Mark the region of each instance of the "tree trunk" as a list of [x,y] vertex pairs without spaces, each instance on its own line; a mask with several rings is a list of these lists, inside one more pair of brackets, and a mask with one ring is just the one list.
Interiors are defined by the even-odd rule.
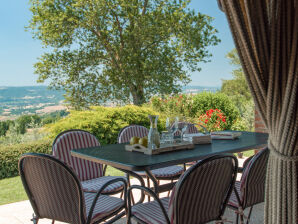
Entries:
[[145,103],[146,101],[143,90],[142,88],[133,88],[133,90],[131,90],[131,92],[133,99],[133,104],[136,105],[140,106],[141,105]]

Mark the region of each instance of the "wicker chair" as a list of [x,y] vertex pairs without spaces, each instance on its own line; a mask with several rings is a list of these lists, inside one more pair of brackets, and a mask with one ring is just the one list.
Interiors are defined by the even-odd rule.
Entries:
[[[149,131],[146,127],[138,125],[131,125],[123,128],[119,133],[117,142],[120,144],[129,142],[130,138],[134,136],[141,138],[147,136]],[[179,166],[170,166],[168,167],[156,169],[151,170],[152,173],[158,181],[163,180],[170,180],[172,181],[178,179],[180,176],[184,171],[183,167]],[[148,176],[147,176],[145,172],[137,172],[140,176],[148,178],[147,179],[147,186],[150,187],[150,180]],[[148,195],[148,199],[150,200],[150,198]]]
[[[93,162],[83,159],[72,156],[70,152],[73,149],[92,147],[100,146],[100,144],[96,137],[89,132],[77,129],[72,130],[68,130],[59,134],[54,141],[52,148],[53,156],[62,161],[74,169],[80,180],[84,191],[89,192],[97,192],[103,185],[111,180],[119,178],[127,179],[125,177],[115,176],[105,176],[105,171],[106,165],[103,169],[103,165],[98,163]],[[117,182],[110,185],[104,190],[103,194],[115,194],[121,192],[123,189],[123,182]]]
[[[110,219],[107,223],[111,223],[125,215],[124,209],[126,209],[126,196],[127,182],[122,178],[116,178],[107,182],[95,193],[83,192],[81,183],[73,169],[66,164],[52,156],[43,154],[30,153],[22,156],[19,161],[19,170],[22,182],[35,214],[32,220],[34,224],[37,224],[39,219],[45,218],[50,219],[59,221],[75,224],[85,224],[98,223]],[[102,195],[103,190],[116,182],[122,182],[125,197],[124,200],[119,198],[106,195]]]
[[[236,211],[236,223],[238,223],[240,215],[240,223],[243,224],[244,222],[244,218],[247,218],[247,224],[248,224],[252,212],[253,206],[259,203],[264,202],[265,180],[267,161],[268,161],[269,149],[265,148],[252,157],[247,160],[243,167],[243,173],[240,181],[236,181],[235,186],[228,203],[228,207]],[[248,208],[250,207],[248,218],[244,214],[244,209]]]
[[[237,158],[232,155],[215,155],[202,160],[187,170],[179,180],[175,186],[170,197],[163,198],[159,199],[155,193],[150,189],[134,185],[128,189],[128,223],[133,219],[140,223],[159,224],[191,224],[195,223],[197,224],[206,223],[214,220],[219,223],[223,223],[224,219],[222,216],[234,185],[237,173]],[[145,191],[153,197],[154,197],[155,201],[131,206],[131,198],[130,193],[132,189],[139,189]]]

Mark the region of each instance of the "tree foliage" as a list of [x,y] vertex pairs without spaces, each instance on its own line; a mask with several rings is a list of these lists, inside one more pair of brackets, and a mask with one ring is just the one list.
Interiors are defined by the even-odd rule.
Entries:
[[239,95],[245,99],[243,100],[251,100],[252,98],[251,94],[249,90],[247,82],[244,75],[243,71],[238,54],[236,49],[235,48],[229,52],[226,56],[230,61],[230,64],[236,67],[232,72],[233,78],[234,79],[228,80],[222,80],[222,86],[221,91],[227,95],[230,96],[239,96]]
[[62,88],[66,90],[68,102],[77,108],[100,104],[108,100],[115,100],[126,102],[132,99],[134,104],[143,104],[153,94],[166,94],[178,92],[182,83],[186,84],[190,81],[189,72],[200,70],[199,62],[207,62],[211,55],[207,47],[218,44],[219,40],[215,35],[217,31],[211,26],[211,18],[188,8],[189,0],[40,0],[30,0],[32,16],[28,29],[32,31],[34,37],[40,40],[48,51],[41,56],[35,66],[35,71],[39,76],[39,83],[51,79],[50,86],[54,88]]
[[221,92],[229,96],[229,97],[234,103],[239,110],[242,119],[235,123],[232,129],[237,130],[243,130],[254,131],[254,108],[255,110],[254,104],[247,82],[245,77],[243,71],[238,54],[236,49],[232,49],[226,56],[230,60],[230,64],[232,64],[236,68],[232,71],[233,79],[229,80],[223,80]]

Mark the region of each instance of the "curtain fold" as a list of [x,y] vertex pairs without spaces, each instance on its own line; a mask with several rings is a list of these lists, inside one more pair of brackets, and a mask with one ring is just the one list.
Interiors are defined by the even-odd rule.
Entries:
[[298,109],[298,6],[298,0],[218,0],[219,6],[226,15],[242,65],[246,78],[257,108],[269,132],[269,144],[270,153],[267,170],[265,209],[265,223],[274,223],[278,224],[289,223],[298,223],[298,121],[297,117]]

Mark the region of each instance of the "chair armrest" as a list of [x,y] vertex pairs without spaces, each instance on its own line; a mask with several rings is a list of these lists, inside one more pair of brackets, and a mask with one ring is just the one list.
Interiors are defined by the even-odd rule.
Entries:
[[90,210],[88,216],[87,223],[90,223],[95,206],[99,197],[102,193],[105,188],[114,183],[119,182],[123,182],[124,184],[124,206],[126,210],[126,205],[127,187],[127,183],[125,179],[123,178],[115,178],[117,179],[113,179],[107,182],[98,190],[90,208]]
[[128,204],[127,202],[128,209],[128,213],[127,217],[129,221],[131,217],[131,191],[134,189],[138,189],[142,191],[144,191],[156,200],[160,207],[164,216],[167,221],[168,224],[170,224],[170,221],[166,211],[160,200],[156,194],[150,189],[149,188],[137,185],[133,185],[127,190],[127,194]]

